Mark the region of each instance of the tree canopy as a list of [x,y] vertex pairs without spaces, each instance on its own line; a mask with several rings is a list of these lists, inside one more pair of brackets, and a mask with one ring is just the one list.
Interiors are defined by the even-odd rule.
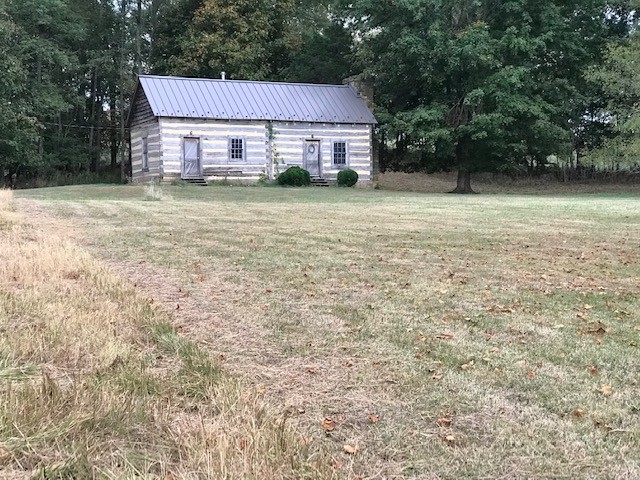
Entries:
[[374,81],[376,113],[380,121],[379,141],[399,159],[395,167],[431,171],[457,169],[460,177],[456,191],[471,192],[470,173],[479,171],[532,172],[545,170],[549,156],[569,156],[577,152],[637,165],[640,154],[638,100],[640,94],[638,65],[637,0],[389,0],[320,0],[4,0],[0,2],[0,117],[0,171],[28,175],[73,174],[125,164],[126,133],[124,123],[137,73],[216,77],[223,71],[231,78],[241,79],[335,83],[352,76]]

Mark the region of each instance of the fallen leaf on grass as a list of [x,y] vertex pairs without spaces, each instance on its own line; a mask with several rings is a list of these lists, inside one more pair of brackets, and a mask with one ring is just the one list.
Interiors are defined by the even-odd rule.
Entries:
[[446,332],[436,335],[436,338],[439,339],[444,340],[448,340],[454,338],[454,334],[453,334],[449,332]]
[[438,418],[437,422],[440,426],[447,427],[451,425],[452,421],[451,419],[446,417],[443,417],[439,419]]
[[580,418],[584,416],[584,410],[580,409],[575,409],[572,413],[573,416],[577,418]]
[[467,363],[460,366],[461,369],[465,370],[469,369],[474,366],[474,360],[472,360]]
[[532,381],[535,377],[535,372],[534,370],[530,370],[528,373],[528,376]]
[[349,367],[353,366],[353,362],[349,361],[346,361],[342,363],[342,366],[345,367]]
[[585,333],[597,335],[602,335],[606,333],[607,333],[607,329],[606,325],[601,322],[597,322],[597,323],[590,325],[590,329]]
[[369,416],[369,420],[371,423],[375,423],[380,422],[381,419],[380,418],[378,415],[371,415]]
[[358,447],[347,444],[345,444],[343,448],[346,453],[351,454],[353,455],[357,453],[358,449]]
[[441,374],[436,374],[438,375],[434,375],[430,378],[433,380],[439,380],[443,378],[443,375]]
[[317,373],[317,371],[316,367],[309,367],[307,370],[307,372],[313,374]]
[[588,366],[591,375],[595,376],[599,375],[599,371],[598,370],[595,366],[591,365]]
[[264,292],[265,294],[269,294],[273,293],[272,290],[268,289],[267,288]]
[[12,456],[11,452],[8,450],[0,446],[0,465],[6,463],[11,460]]
[[335,429],[336,425],[335,421],[331,418],[325,417],[322,423],[322,427],[323,431],[328,432],[332,431]]
[[600,391],[602,394],[607,396],[612,394],[613,390],[613,387],[608,385],[603,385],[600,390]]

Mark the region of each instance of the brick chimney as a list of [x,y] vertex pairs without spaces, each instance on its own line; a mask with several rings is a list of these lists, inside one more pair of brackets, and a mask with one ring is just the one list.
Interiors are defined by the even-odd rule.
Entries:
[[369,76],[356,75],[347,78],[343,80],[343,84],[350,85],[365,102],[368,108],[372,110],[374,109],[374,85],[373,78]]

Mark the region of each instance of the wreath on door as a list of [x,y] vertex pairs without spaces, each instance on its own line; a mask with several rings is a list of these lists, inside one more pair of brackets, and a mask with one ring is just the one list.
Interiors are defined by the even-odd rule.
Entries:
[[316,149],[315,145],[309,145],[308,148],[308,153],[312,154],[315,153]]

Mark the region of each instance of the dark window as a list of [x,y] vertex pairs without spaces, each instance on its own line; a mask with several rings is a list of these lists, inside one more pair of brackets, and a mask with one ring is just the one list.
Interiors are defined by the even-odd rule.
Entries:
[[347,155],[346,142],[339,141],[333,143],[333,163],[336,165],[346,165]]
[[149,168],[148,163],[148,141],[147,137],[143,137],[142,140],[142,170],[147,172]]
[[242,161],[244,158],[244,139],[240,138],[230,138],[230,159],[238,161],[238,160]]

